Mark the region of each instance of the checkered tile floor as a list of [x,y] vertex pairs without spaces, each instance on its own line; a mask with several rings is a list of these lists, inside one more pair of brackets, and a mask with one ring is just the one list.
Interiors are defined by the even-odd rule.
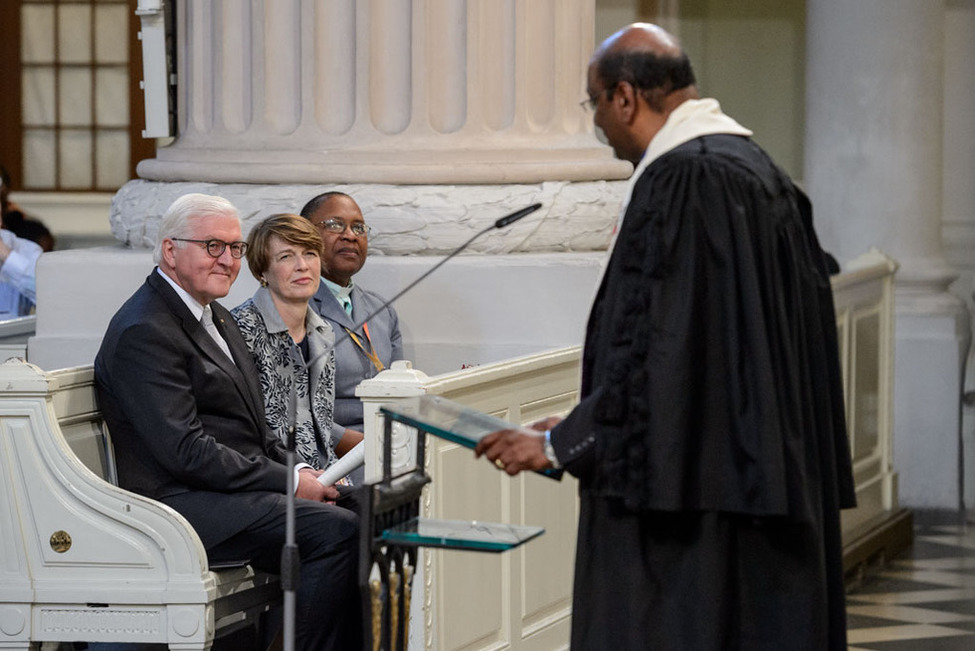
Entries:
[[913,547],[847,594],[848,642],[850,651],[971,651],[975,650],[975,523],[966,523],[957,516],[915,513],[915,538]]

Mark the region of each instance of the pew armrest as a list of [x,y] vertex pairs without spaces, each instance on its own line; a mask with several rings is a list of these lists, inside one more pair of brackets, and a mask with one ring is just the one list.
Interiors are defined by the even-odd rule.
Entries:
[[48,372],[13,358],[0,365],[0,531],[5,532],[0,539],[0,648],[40,641],[85,641],[163,643],[179,649],[206,649],[222,628],[237,628],[251,622],[281,599],[277,577],[256,572],[250,566],[211,572],[200,538],[181,515],[163,504],[124,490],[112,484],[115,476],[110,440],[98,409],[91,366]]

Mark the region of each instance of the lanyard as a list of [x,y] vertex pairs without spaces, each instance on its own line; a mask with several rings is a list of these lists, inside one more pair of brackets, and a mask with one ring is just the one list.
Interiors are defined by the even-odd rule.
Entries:
[[380,359],[372,343],[367,324],[363,324],[363,330],[370,349],[367,351],[359,336],[347,327],[344,328],[352,340],[362,352],[373,364],[379,373],[385,368],[383,363]]

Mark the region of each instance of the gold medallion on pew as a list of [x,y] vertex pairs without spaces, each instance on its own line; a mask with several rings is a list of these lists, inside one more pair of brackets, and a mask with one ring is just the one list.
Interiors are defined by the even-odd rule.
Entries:
[[53,550],[58,553],[63,553],[69,550],[72,544],[71,536],[66,531],[58,530],[51,535],[49,542],[50,545]]

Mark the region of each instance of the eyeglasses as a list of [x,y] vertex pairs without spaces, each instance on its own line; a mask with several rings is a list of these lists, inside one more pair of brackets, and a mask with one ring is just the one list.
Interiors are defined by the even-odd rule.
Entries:
[[219,258],[229,246],[231,255],[234,259],[241,259],[246,253],[248,247],[247,243],[242,241],[228,242],[217,239],[202,240],[198,239],[174,238],[169,239],[176,241],[197,243],[203,245],[209,255],[214,258]]
[[616,88],[615,84],[613,87],[605,89],[589,96],[588,98],[580,102],[580,107],[584,110],[595,111],[599,101],[600,96],[605,93],[608,99]]
[[348,227],[355,236],[360,237],[368,236],[372,228],[363,222],[354,222],[348,225],[342,221],[334,218],[315,222],[317,226],[330,233],[339,234],[343,233]]

